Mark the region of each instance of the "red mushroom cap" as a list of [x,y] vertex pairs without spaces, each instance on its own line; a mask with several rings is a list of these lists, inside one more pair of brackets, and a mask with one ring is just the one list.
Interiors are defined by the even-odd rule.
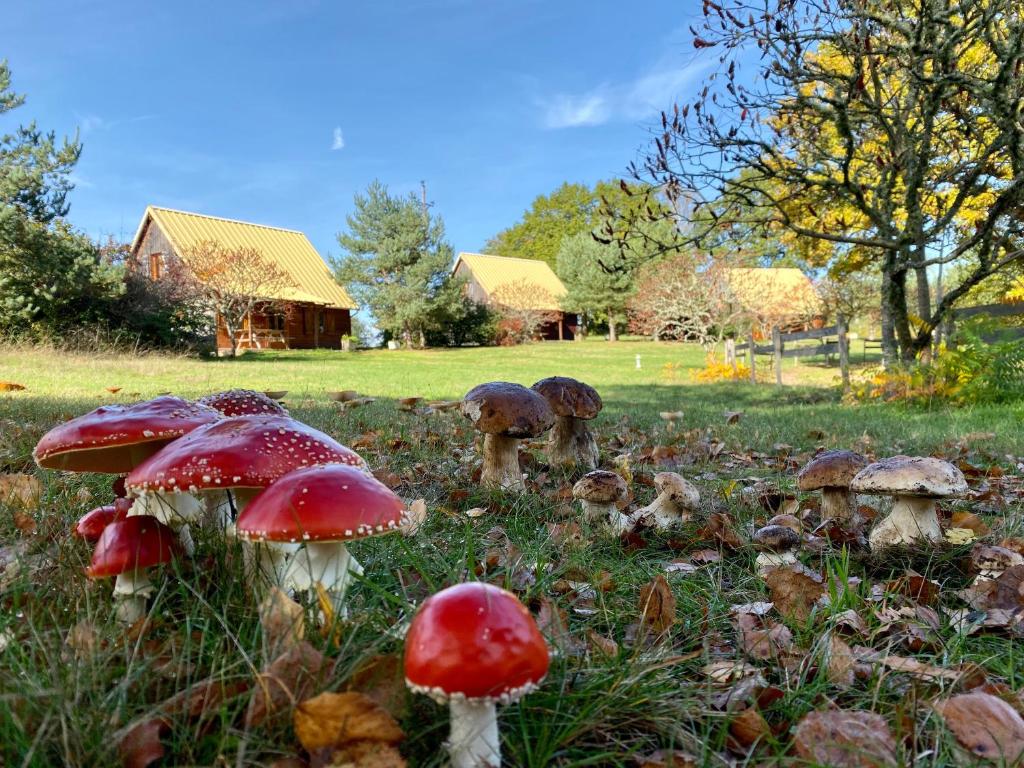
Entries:
[[113,505],[106,505],[95,508],[81,517],[72,530],[73,535],[91,542],[97,541],[106,527],[112,523],[125,519],[134,500],[122,497],[117,499]]
[[185,491],[194,492],[212,489],[248,488],[265,488],[286,474],[297,469],[318,464],[341,463],[363,468],[366,464],[359,455],[322,432],[286,416],[239,416],[225,419],[202,427],[170,445],[130,473],[126,482],[127,489],[134,494],[156,491]]
[[261,392],[243,389],[234,389],[227,391],[211,394],[198,399],[197,402],[211,407],[228,417],[247,415],[282,415],[287,416],[288,412],[283,405]]
[[367,537],[395,530],[406,524],[408,517],[401,499],[382,483],[359,469],[343,464],[336,464],[299,469],[283,476],[250,501],[236,522],[236,531],[241,538],[260,541],[342,541]]
[[221,414],[212,408],[169,396],[164,396],[131,405],[114,405],[104,406],[57,426],[44,435],[34,450],[34,458],[41,467],[79,472],[128,473],[163,446],[200,426],[221,419]]
[[103,531],[95,548],[90,566],[86,570],[86,574],[92,578],[116,576],[122,573],[169,562],[178,554],[179,548],[175,533],[171,528],[151,516],[137,515],[109,524]]
[[407,685],[415,691],[428,694],[441,702],[455,695],[472,700],[489,700],[509,703],[517,700],[538,685],[547,673],[549,662],[548,647],[529,611],[512,593],[486,583],[471,582],[449,587],[428,598],[413,619],[406,638],[404,667]]

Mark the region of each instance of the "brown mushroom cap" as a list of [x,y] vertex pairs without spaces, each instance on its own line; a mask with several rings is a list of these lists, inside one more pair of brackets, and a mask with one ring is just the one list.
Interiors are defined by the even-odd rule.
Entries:
[[589,502],[604,503],[617,502],[626,498],[628,491],[627,483],[616,473],[603,470],[595,470],[584,475],[573,487],[573,498]]
[[959,496],[966,492],[968,487],[964,475],[958,468],[943,460],[927,457],[894,456],[868,465],[853,478],[849,488],[856,492],[937,498]]
[[475,428],[480,432],[516,438],[536,437],[552,427],[555,417],[546,399],[536,392],[519,384],[504,382],[491,382],[476,386],[464,397],[461,408],[463,414],[473,422]]
[[805,491],[817,490],[823,488],[848,488],[853,477],[868,464],[864,456],[848,450],[834,450],[820,453],[804,466],[797,476],[799,489]]
[[1002,571],[1018,565],[1024,564],[1024,556],[1012,550],[999,546],[982,544],[978,543],[972,549],[970,555],[970,565],[973,572],[989,570]]
[[673,472],[659,472],[654,477],[654,484],[659,494],[667,495],[673,501],[685,508],[692,509],[699,504],[700,498],[698,489],[678,474]]
[[759,551],[784,551],[796,547],[800,542],[800,535],[789,527],[781,525],[768,525],[758,530],[753,537],[754,548]]
[[557,417],[572,417],[585,420],[594,419],[603,408],[602,398],[593,387],[572,378],[555,376],[543,379],[535,383],[531,388],[546,399]]
[[787,514],[780,514],[774,516],[766,522],[766,526],[781,526],[789,528],[799,534],[802,530],[802,524],[800,520],[793,515]]

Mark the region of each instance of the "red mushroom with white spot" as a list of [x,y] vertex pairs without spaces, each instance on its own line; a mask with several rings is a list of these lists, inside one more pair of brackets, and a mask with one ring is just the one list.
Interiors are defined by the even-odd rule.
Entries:
[[319,583],[328,594],[336,614],[343,617],[347,614],[344,598],[353,575],[362,575],[363,569],[347,550],[346,542],[399,530],[409,522],[408,512],[400,498],[372,476],[354,467],[342,463],[296,470],[280,478],[251,501],[236,521],[237,536],[250,541],[303,544],[290,558],[280,586],[286,589],[307,590],[314,594]]
[[118,618],[126,623],[133,623],[145,615],[146,601],[155,588],[149,576],[149,568],[169,562],[180,552],[174,531],[154,518],[147,516],[132,516],[105,526],[93,554],[91,564],[85,571],[90,578],[117,577],[114,589],[114,599]]
[[460,584],[440,591],[425,601],[411,622],[406,638],[404,667],[406,682],[411,691],[428,695],[440,704],[449,704],[451,723],[447,747],[453,768],[496,768],[502,764],[495,705],[513,703],[536,688],[547,674],[549,663],[548,647],[529,611],[513,594],[489,584],[475,582]]
[[112,505],[103,505],[92,510],[81,517],[72,529],[73,535],[90,542],[96,542],[101,536],[106,527],[111,524],[125,519],[133,503],[131,499],[118,497]]
[[262,415],[266,416],[275,415],[288,416],[288,411],[281,403],[269,397],[264,393],[245,389],[235,389],[216,393],[199,398],[197,402],[213,408],[228,417],[251,415]]
[[[194,500],[204,496],[229,499],[236,512],[241,512],[253,497],[283,476],[297,469],[320,464],[341,463],[364,469],[366,464],[359,455],[322,432],[286,416],[239,416],[225,419],[198,429],[171,445],[131,472],[126,481],[129,492],[139,498],[132,513],[152,514],[174,526],[177,520],[193,519],[203,507]],[[286,544],[260,548],[258,566],[278,581],[283,577],[285,555],[297,548]],[[220,508],[226,525],[229,508],[225,503]]]

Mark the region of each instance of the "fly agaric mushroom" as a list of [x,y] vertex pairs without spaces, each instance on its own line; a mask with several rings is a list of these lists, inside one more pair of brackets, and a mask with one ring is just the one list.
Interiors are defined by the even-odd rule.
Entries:
[[855,475],[868,464],[867,460],[860,454],[845,450],[834,450],[820,453],[801,469],[798,475],[798,486],[801,491],[822,490],[821,515],[822,522],[833,519],[845,523],[853,522],[856,518],[856,506],[855,495],[849,489],[850,483]]
[[114,522],[104,528],[93,554],[91,564],[85,572],[91,578],[117,577],[114,589],[115,612],[119,619],[126,623],[133,623],[144,616],[146,600],[155,589],[149,577],[148,568],[171,561],[179,551],[174,531],[151,516],[137,515]]
[[772,569],[793,564],[797,562],[796,550],[800,544],[801,538],[800,533],[792,527],[784,524],[772,524],[769,520],[769,524],[756,531],[753,538],[754,547],[759,553],[755,561],[755,566],[759,575],[764,576]]
[[859,493],[894,495],[895,502],[889,515],[874,526],[869,535],[869,544],[872,551],[895,545],[908,544],[919,540],[940,541],[943,537],[936,510],[936,499],[959,496],[965,493],[968,487],[963,473],[950,463],[936,458],[896,456],[870,464],[859,472],[851,481],[850,490]]
[[[365,468],[365,463],[359,455],[323,433],[287,416],[239,416],[225,419],[196,430],[183,439],[172,444],[133,471],[126,480],[128,490],[139,497],[132,512],[149,513],[174,526],[196,518],[204,508],[197,498],[201,495],[212,495],[218,500],[227,496],[238,513],[255,495],[282,476],[297,469],[318,464],[339,463]],[[271,568],[279,581],[284,567],[284,557],[293,547],[275,545],[260,549],[260,568]]]
[[484,487],[499,488],[522,492],[526,489],[518,458],[519,439],[536,437],[552,427],[555,418],[547,401],[537,392],[517,384],[505,382],[492,382],[479,385],[468,392],[462,403],[462,413],[473,422],[475,429],[483,434],[483,463],[481,483]]
[[496,768],[502,764],[495,705],[514,703],[537,687],[549,669],[549,654],[547,646],[531,614],[512,593],[486,583],[463,583],[440,591],[425,601],[411,622],[406,638],[404,667],[407,686],[415,692],[425,694],[450,708],[450,733],[447,747],[453,768]]
[[599,463],[599,452],[597,444],[586,422],[596,418],[603,406],[601,397],[593,387],[571,378],[555,376],[535,382],[532,388],[546,399],[556,418],[555,424],[549,435],[547,453],[550,463],[555,466],[578,466],[588,470],[596,469]]
[[292,555],[280,586],[286,589],[307,590],[315,594],[318,583],[326,590],[338,616],[346,616],[344,597],[353,574],[362,575],[363,568],[348,552],[345,542],[399,530],[410,521],[402,501],[389,488],[362,470],[341,463],[299,469],[283,476],[254,498],[238,518],[235,529],[240,537],[249,541],[303,544],[302,548]]
[[596,470],[585,474],[573,487],[573,497],[580,501],[585,520],[592,523],[603,521],[609,524],[616,534],[620,534],[632,527],[632,520],[618,510],[617,504],[628,496],[628,487],[624,479],[612,471]]
[[133,503],[131,499],[118,497],[112,505],[106,505],[95,508],[81,517],[76,523],[72,530],[73,535],[93,543],[98,540],[107,526],[111,524],[125,519]]
[[196,402],[212,407],[227,417],[247,415],[275,415],[288,416],[288,411],[281,403],[269,397],[264,393],[245,389],[234,389],[212,394],[199,398]]
[[76,472],[92,472],[116,474],[128,473],[167,444],[201,426],[219,420],[222,414],[211,408],[174,397],[166,396],[130,405],[107,405],[59,425],[45,434],[32,453],[39,467]]
[[678,474],[673,472],[659,472],[654,477],[654,484],[658,494],[651,504],[635,511],[632,516],[636,520],[652,517],[658,529],[669,529],[689,520],[692,512],[698,508],[700,497],[698,489]]

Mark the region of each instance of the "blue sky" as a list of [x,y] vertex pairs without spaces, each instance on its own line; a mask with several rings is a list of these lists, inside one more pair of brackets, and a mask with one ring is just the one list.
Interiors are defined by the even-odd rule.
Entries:
[[132,234],[147,203],[304,230],[323,255],[339,253],[335,238],[352,206],[352,197],[376,177],[396,191],[418,191],[421,178],[456,250],[478,250],[491,235],[514,222],[537,194],[549,192],[565,180],[588,183],[620,175],[642,147],[659,109],[693,93],[716,61],[716,54],[694,52],[687,30],[699,3],[662,0],[401,0],[166,3],[83,0],[7,0],[0,37],[0,57],[9,59],[16,90],[29,96],[27,104],[2,120],[0,131],[35,118],[43,128],[79,135],[84,144],[70,218],[91,236]]

